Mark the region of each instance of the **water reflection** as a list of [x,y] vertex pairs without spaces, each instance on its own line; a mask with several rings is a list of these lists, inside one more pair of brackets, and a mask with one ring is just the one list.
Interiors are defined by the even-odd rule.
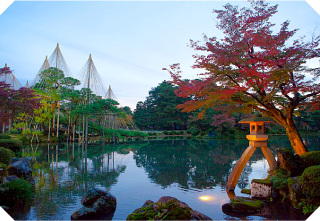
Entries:
[[[35,219],[62,219],[61,215],[67,210],[71,212],[75,212],[75,205],[79,204],[79,200],[89,188],[96,186],[102,186],[108,188],[117,183],[119,175],[126,170],[125,160],[123,160],[129,152],[116,153],[115,148],[109,146],[104,148],[97,146],[91,146],[87,148],[83,145],[78,145],[74,143],[64,144],[39,146],[31,146],[23,150],[23,155],[30,158],[33,169],[33,173],[36,184],[35,199],[28,208],[32,207],[28,219],[32,217]],[[26,219],[19,211],[13,211],[11,215],[17,219]]]
[[[188,140],[173,140],[169,141],[151,141],[149,145],[139,149],[134,152],[134,158],[138,167],[143,167],[151,180],[165,188],[177,182],[182,189],[211,189],[217,186],[224,188],[230,174],[236,162],[235,159],[238,159],[246,148],[248,142],[244,140],[238,140],[238,142],[221,140],[216,141],[212,140],[208,142],[203,142]],[[251,171],[251,163],[263,158],[262,152],[257,152],[245,168],[239,180],[238,186],[243,189],[248,183],[248,175]]]
[[[165,195],[171,195],[187,203],[192,208],[201,212],[215,219],[232,219],[221,211],[222,204],[227,203],[229,199],[224,189],[229,176],[237,161],[249,144],[247,140],[219,140],[201,141],[180,139],[178,140],[154,141],[139,143],[133,143],[114,146],[95,145],[87,147],[73,143],[68,144],[31,146],[23,150],[23,155],[32,158],[33,173],[36,183],[36,189],[34,201],[22,208],[18,208],[10,213],[14,219],[31,219],[69,220],[72,213],[81,207],[81,198],[88,189],[95,186],[102,186],[110,189],[117,198],[118,204],[114,219],[126,219],[127,215],[143,204],[147,199],[156,200]],[[239,180],[237,191],[247,187],[252,178],[263,178],[266,174],[267,164],[262,152],[258,149],[247,164]],[[270,137],[269,146],[273,152],[278,148],[290,147],[290,142],[284,137]],[[319,137],[308,137],[304,139],[310,143],[309,150],[315,150],[319,141]],[[259,217],[269,217],[264,214],[260,214]],[[274,218],[280,217],[280,212]]]

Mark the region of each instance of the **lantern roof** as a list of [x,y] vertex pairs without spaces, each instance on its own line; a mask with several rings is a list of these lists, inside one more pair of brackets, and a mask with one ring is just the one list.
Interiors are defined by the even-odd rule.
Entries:
[[243,119],[240,121],[238,122],[240,123],[244,123],[259,122],[263,122],[267,123],[271,122],[275,122],[274,120],[268,117],[262,117],[262,115],[258,114],[254,115],[252,117]]

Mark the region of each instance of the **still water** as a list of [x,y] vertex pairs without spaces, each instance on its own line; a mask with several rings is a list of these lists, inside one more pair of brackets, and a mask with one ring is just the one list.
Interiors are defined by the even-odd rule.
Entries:
[[[240,219],[223,213],[221,207],[229,201],[225,188],[228,177],[239,158],[248,145],[248,140],[208,140],[204,141],[184,139],[172,139],[170,140],[150,140],[146,142],[138,142],[113,146],[109,145],[89,145],[87,149],[82,145],[62,143],[58,145],[44,145],[27,147],[24,151],[24,156],[32,156],[33,173],[36,181],[36,190],[34,199],[31,203],[11,212],[11,216],[15,219],[39,220],[70,220],[71,214],[82,206],[80,202],[82,197],[90,187],[105,186],[117,199],[117,207],[112,220],[123,220],[133,211],[144,204],[146,200],[156,201],[163,196],[172,196],[186,203],[192,208],[216,220],[233,219]],[[246,196],[240,193],[241,188],[250,188],[250,181],[255,178],[266,178],[268,169],[268,165],[262,154],[261,150],[257,150],[245,168],[239,180],[235,193],[240,196]],[[284,213],[280,208],[278,213],[274,211],[269,214],[261,214],[245,217],[249,219],[298,219],[300,213],[296,211]],[[269,145],[274,153],[277,148],[289,147],[291,143],[284,137],[270,137]],[[309,150],[319,150],[320,137],[305,137]]]

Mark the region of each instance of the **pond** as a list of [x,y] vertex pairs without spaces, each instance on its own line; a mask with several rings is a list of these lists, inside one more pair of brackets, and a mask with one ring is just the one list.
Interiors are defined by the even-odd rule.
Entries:
[[[150,140],[146,142],[136,142],[114,146],[110,145],[89,145],[87,149],[82,145],[62,143],[58,145],[48,145],[32,146],[25,149],[23,155],[28,156],[34,156],[32,160],[36,185],[36,190],[34,200],[23,207],[9,212],[14,219],[31,220],[69,220],[73,212],[82,207],[81,198],[89,188],[99,186],[106,187],[117,199],[117,207],[112,220],[125,220],[128,215],[143,205],[146,200],[156,201],[163,196],[172,196],[188,204],[192,208],[216,220],[229,219],[240,219],[223,213],[221,207],[229,201],[225,188],[228,177],[239,158],[248,145],[248,140],[195,140],[178,138],[167,140]],[[255,178],[266,178],[268,169],[268,164],[261,151],[257,150],[243,171],[235,191],[236,195],[246,196],[240,193],[241,188],[249,188],[251,180]],[[284,214],[281,208],[270,213],[247,217],[247,219],[306,219],[299,211],[292,209]],[[282,136],[269,138],[269,144],[274,154],[276,149],[290,146],[289,140]],[[304,138],[310,150],[319,150],[319,137],[309,137]]]

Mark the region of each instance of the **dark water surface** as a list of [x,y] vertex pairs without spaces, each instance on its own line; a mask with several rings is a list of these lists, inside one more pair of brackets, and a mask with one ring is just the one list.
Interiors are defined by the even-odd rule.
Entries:
[[[179,139],[172,140],[151,140],[147,142],[132,143],[113,146],[89,145],[88,150],[83,146],[76,144],[43,145],[30,147],[23,151],[25,156],[33,156],[33,165],[36,184],[36,191],[34,200],[23,208],[16,209],[10,213],[14,219],[43,220],[70,220],[71,214],[82,206],[80,202],[82,197],[89,188],[99,186],[106,187],[117,199],[117,207],[112,220],[124,220],[129,214],[142,205],[148,199],[156,201],[163,196],[173,196],[186,203],[192,208],[216,220],[233,219],[240,219],[223,213],[221,207],[229,201],[225,188],[228,177],[239,158],[248,145],[248,140],[215,140],[203,141]],[[267,176],[268,165],[262,154],[261,150],[257,150],[243,171],[235,191],[236,195],[246,196],[240,193],[241,188],[249,188],[251,180],[255,178],[263,178]],[[305,219],[299,212],[291,208],[281,208],[278,204],[268,212],[254,216],[241,217],[247,219]],[[277,148],[289,147],[290,143],[285,137],[279,136],[269,138],[269,145],[274,153]],[[310,150],[320,150],[319,145],[320,141],[319,137],[309,137],[304,138]]]

